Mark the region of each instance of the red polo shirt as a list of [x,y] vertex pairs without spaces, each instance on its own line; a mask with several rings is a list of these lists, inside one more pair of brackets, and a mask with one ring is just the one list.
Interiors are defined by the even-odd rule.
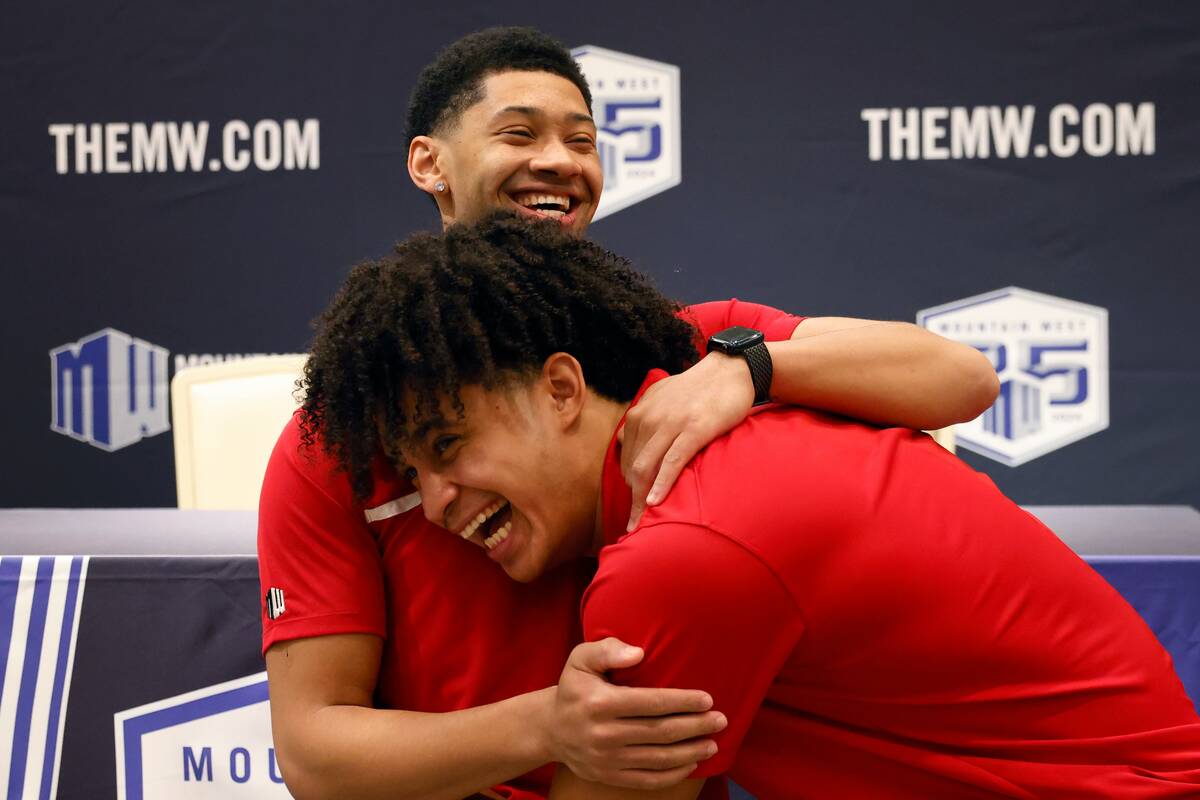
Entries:
[[[297,416],[284,429],[269,462],[260,501],[258,550],[263,599],[263,650],[285,640],[332,634],[368,633],[385,640],[376,698],[380,707],[440,713],[483,705],[555,684],[572,647],[581,640],[577,604],[595,565],[581,562],[561,568],[530,584],[515,584],[478,548],[425,521],[415,489],[381,461],[376,467],[374,494],[365,504],[356,501],[346,475],[319,447],[301,450]],[[734,300],[693,306],[683,312],[697,327],[699,340],[734,324],[763,330],[769,340],[788,339],[801,319],[761,305]],[[553,768],[544,768],[499,790],[514,796],[546,795]],[[267,598],[269,589],[279,589],[283,611],[273,616]]]
[[646,661],[614,678],[635,685],[700,687],[709,690],[731,724],[717,739],[721,750],[694,777],[725,773],[761,798],[1200,797],[1200,723],[1165,652],[1134,610],[1048,529],[1001,494],[989,480],[918,432],[874,428],[800,409],[767,407],[706,448],[683,472],[665,503],[648,511],[635,531],[624,533],[630,492],[621,480],[615,440],[605,465],[602,500],[606,539],[596,576],[581,604],[585,636],[589,641],[611,635],[646,649]]

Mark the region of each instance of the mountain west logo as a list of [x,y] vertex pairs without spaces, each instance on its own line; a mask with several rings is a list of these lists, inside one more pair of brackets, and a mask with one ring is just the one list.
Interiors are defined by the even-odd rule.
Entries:
[[681,180],[681,143],[679,71],[675,66],[584,44],[571,52],[587,78],[593,97],[593,113],[598,129],[598,146],[606,184],[594,219],[599,219],[679,184]]
[[284,785],[272,742],[266,673],[259,673],[116,713],[114,719],[118,800],[229,800],[243,797],[258,800],[291,798]]
[[978,419],[956,426],[956,443],[962,447],[1014,467],[1109,427],[1107,309],[1012,287],[922,310],[917,316],[917,323],[940,335],[972,345],[989,357],[1000,378],[1002,388],[995,404]]
[[271,587],[265,595],[265,601],[268,618],[272,620],[278,619],[285,611],[284,593],[282,589]]
[[168,430],[168,350],[110,328],[105,328],[75,342],[51,350],[51,429],[111,452]]

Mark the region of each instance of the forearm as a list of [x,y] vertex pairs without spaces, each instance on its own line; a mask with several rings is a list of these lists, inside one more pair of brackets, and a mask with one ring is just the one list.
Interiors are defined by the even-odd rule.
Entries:
[[876,423],[922,429],[934,429],[975,418],[993,402],[998,388],[996,374],[985,356],[972,347],[940,337],[914,325],[898,322],[875,322],[808,335],[800,334],[810,322],[802,322],[792,340],[767,343],[773,361],[772,399],[777,402],[817,408]]
[[343,705],[316,708],[301,723],[304,730],[283,738],[289,745],[278,752],[285,781],[297,800],[324,798],[389,798],[436,798],[459,799],[522,774],[551,760],[542,733],[554,690],[548,689],[485,706],[449,713],[433,714]]

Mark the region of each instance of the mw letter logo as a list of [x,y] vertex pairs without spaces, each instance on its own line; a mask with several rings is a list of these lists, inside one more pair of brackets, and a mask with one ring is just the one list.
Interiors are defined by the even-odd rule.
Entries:
[[168,430],[168,350],[110,328],[105,328],[79,340],[50,350],[51,408],[50,429],[110,452]]

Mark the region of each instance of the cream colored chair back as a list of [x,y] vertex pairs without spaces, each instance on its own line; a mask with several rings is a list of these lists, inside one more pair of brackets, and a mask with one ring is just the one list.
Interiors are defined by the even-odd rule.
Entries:
[[178,507],[194,509],[256,509],[267,462],[279,435],[298,404],[295,388],[307,356],[303,354],[252,357],[241,360],[186,368],[178,372],[171,381],[171,393]]
[[954,426],[949,426],[941,429],[926,431],[937,443],[952,453],[956,453],[956,448]]

